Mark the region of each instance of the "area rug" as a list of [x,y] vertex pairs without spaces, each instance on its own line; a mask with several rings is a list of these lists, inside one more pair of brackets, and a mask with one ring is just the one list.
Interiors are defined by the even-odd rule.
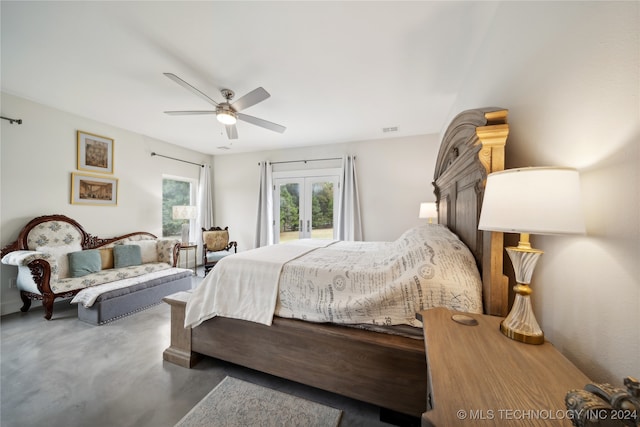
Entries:
[[300,426],[337,427],[340,422],[342,411],[281,392],[250,383],[231,377],[225,377],[220,383],[177,423],[175,427],[193,427],[216,426],[224,427],[271,426],[280,426],[296,427]]

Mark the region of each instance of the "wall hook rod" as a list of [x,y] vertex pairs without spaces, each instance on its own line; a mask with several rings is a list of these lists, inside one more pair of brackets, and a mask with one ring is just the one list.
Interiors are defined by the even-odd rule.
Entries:
[[[281,161],[271,162],[272,165],[278,164],[295,163],[301,162],[305,163],[305,164],[309,162],[324,161],[336,160],[340,160],[343,158],[339,157],[334,157],[332,158],[327,158],[311,159],[295,160],[285,161]],[[260,163],[257,164],[260,165]]]
[[0,115],[0,119],[8,120],[10,123],[11,124],[15,123],[20,124],[22,124],[22,119],[13,119],[1,116]]
[[152,152],[151,153],[152,158],[154,156],[162,157],[178,161],[195,165],[202,167],[205,167],[205,165],[189,161],[163,155]]

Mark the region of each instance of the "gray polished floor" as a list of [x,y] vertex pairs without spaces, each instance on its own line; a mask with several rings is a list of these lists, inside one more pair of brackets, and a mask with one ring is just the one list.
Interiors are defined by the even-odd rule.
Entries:
[[63,302],[55,304],[53,320],[45,321],[42,308],[33,308],[27,313],[19,313],[2,316],[0,323],[0,395],[1,399],[0,422],[1,427],[47,426],[54,427],[93,426],[147,426],[152,427],[172,426],[179,420],[226,376],[231,376],[298,396],[343,410],[341,426],[390,426],[379,421],[379,409],[373,406],[209,358],[202,361],[193,369],[185,369],[163,361],[162,352],[168,346],[170,327],[169,306],[164,303],[105,325],[93,326],[78,320],[76,306]]

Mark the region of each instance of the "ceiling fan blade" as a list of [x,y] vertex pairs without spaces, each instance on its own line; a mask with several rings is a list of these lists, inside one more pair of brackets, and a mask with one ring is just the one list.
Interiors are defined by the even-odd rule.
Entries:
[[163,73],[164,75],[183,87],[215,106],[218,106],[218,103],[199,90],[177,76],[171,73]]
[[246,94],[232,103],[232,106],[236,112],[243,110],[265,100],[271,96],[263,87],[259,87]]
[[241,113],[237,113],[237,118],[246,122],[280,133],[284,133],[286,129],[284,126],[274,123],[258,118]]
[[210,114],[214,114],[217,112],[215,111],[210,111],[212,110],[206,111],[195,110],[191,111],[166,111],[163,113],[170,115],[197,115]]
[[226,129],[227,135],[229,139],[237,139],[238,137],[237,129],[235,125],[225,125]]

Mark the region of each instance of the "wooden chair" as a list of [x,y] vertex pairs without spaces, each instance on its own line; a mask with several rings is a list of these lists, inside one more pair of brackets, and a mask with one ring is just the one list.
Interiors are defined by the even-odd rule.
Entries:
[[229,241],[229,236],[228,227],[223,228],[217,227],[212,227],[208,230],[202,227],[203,235],[203,265],[205,269],[205,277],[218,261],[227,256],[237,252],[237,241]]

